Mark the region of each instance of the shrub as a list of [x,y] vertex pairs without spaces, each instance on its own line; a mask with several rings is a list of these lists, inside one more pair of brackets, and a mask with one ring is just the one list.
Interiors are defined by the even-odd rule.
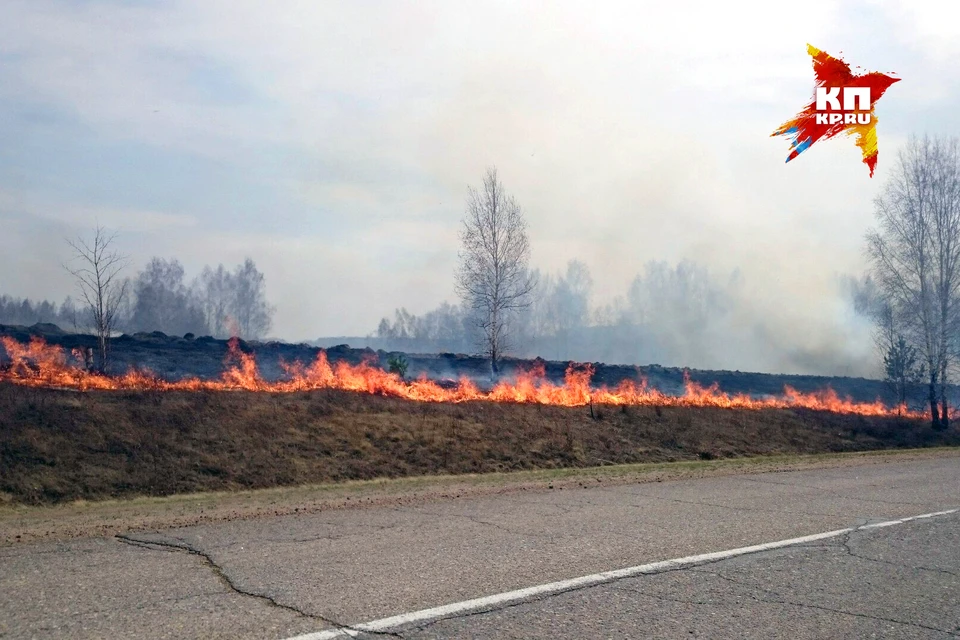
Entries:
[[404,355],[402,354],[394,354],[389,357],[388,362],[388,370],[392,373],[397,374],[401,379],[405,378],[409,364]]

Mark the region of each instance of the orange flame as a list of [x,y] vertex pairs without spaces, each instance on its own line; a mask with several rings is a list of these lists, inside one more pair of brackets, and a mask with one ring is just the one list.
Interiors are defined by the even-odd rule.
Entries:
[[486,401],[571,406],[594,404],[624,406],[673,406],[754,409],[776,409],[799,408],[869,416],[891,416],[922,417],[922,413],[909,411],[904,406],[888,407],[880,401],[866,403],[840,397],[831,389],[805,394],[785,385],[783,396],[758,399],[746,394],[730,394],[720,391],[717,384],[705,387],[685,377],[684,395],[674,396],[648,386],[646,379],[637,382],[625,380],[614,388],[590,386],[594,370],[591,364],[570,364],[562,386],[546,380],[542,363],[518,375],[515,383],[499,382],[489,391],[480,390],[469,378],[462,377],[454,388],[447,388],[424,377],[409,382],[366,361],[354,366],[342,361],[331,365],[324,350],[320,350],[312,363],[280,363],[286,375],[284,380],[268,381],[261,376],[254,355],[241,352],[237,338],[229,340],[224,373],[216,380],[204,380],[196,377],[173,381],[164,380],[145,369],[132,369],[122,376],[110,376],[86,370],[82,365],[82,354],[75,351],[69,355],[60,347],[48,345],[36,336],[27,345],[9,337],[0,338],[11,364],[0,369],[0,380],[26,386],[92,390],[230,391],[239,390],[281,393],[322,389],[336,389],[429,402]]

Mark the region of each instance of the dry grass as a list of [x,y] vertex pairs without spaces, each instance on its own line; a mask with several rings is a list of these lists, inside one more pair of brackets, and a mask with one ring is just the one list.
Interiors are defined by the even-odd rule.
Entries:
[[960,456],[960,449],[952,446],[918,449],[818,454],[786,454],[705,461],[701,460],[666,463],[641,463],[581,468],[566,468],[478,474],[415,476],[392,479],[361,480],[317,485],[301,485],[248,490],[217,491],[156,497],[146,496],[91,501],[80,500],[52,505],[0,504],[0,547],[34,542],[95,536],[108,537],[133,531],[155,530],[241,520],[383,506],[395,508],[444,500],[465,499],[522,492],[548,492],[592,487],[737,475],[899,463]]
[[46,504],[136,496],[155,496],[423,475],[481,473],[536,469],[577,468],[616,464],[939,446],[960,444],[958,432],[937,433],[918,421],[868,418],[799,410],[753,411],[715,409],[595,407],[593,419],[588,409],[484,403],[454,405],[418,403],[332,390],[283,395],[251,393],[80,393],[0,385],[0,496],[10,504]]

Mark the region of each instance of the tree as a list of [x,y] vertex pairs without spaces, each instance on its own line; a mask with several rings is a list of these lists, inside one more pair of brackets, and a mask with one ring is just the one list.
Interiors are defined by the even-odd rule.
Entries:
[[567,266],[566,273],[558,278],[556,285],[551,293],[548,307],[554,316],[553,324],[558,341],[562,340],[565,349],[569,349],[569,336],[573,330],[581,328],[588,322],[590,310],[589,305],[590,296],[593,283],[588,267],[583,263],[577,260],[570,260]]
[[507,194],[498,178],[496,168],[489,168],[484,176],[481,190],[469,189],[466,212],[460,234],[461,248],[455,282],[457,291],[481,335],[479,347],[484,355],[490,359],[492,371],[496,376],[500,358],[511,348],[508,329],[512,314],[528,306],[537,281],[528,270],[530,249],[525,220],[516,200]]
[[265,278],[249,257],[231,273],[221,264],[215,269],[206,266],[191,287],[213,336],[230,337],[234,335],[250,339],[262,338],[270,329],[275,308],[266,301]]
[[946,392],[952,367],[956,361],[960,323],[960,147],[957,139],[924,139],[911,139],[899,156],[899,161],[883,191],[874,203],[878,228],[867,235],[867,249],[876,282],[884,299],[891,307],[891,315],[902,329],[905,341],[922,355],[928,378],[928,395],[932,427],[945,430],[949,424],[949,410]]
[[272,325],[272,316],[276,309],[266,301],[265,282],[263,274],[257,269],[253,260],[248,257],[241,266],[237,267],[233,275],[234,292],[233,309],[240,336],[246,338],[260,338],[266,335]]
[[429,339],[435,341],[438,347],[449,350],[461,349],[464,343],[465,331],[463,313],[458,306],[443,302],[439,307],[425,314],[423,321]]
[[158,330],[173,335],[182,335],[189,333],[202,335],[208,332],[205,315],[198,300],[187,288],[184,283],[184,268],[178,260],[165,260],[154,257],[138,275],[134,283],[135,300],[130,320],[130,329],[137,331],[151,331]]
[[382,340],[385,348],[419,349],[429,351],[461,351],[467,343],[463,314],[458,306],[443,302],[436,308],[420,316],[412,314],[404,308],[395,309],[395,319],[392,323],[388,317],[382,318],[375,333],[376,337]]
[[231,275],[222,264],[215,269],[206,266],[193,284],[195,296],[199,301],[205,316],[207,326],[214,337],[228,337],[227,325],[231,304]]
[[898,335],[883,357],[885,380],[894,391],[898,405],[906,405],[910,391],[913,387],[922,381],[924,372],[923,365],[918,363],[917,350],[908,343],[904,336]]
[[75,334],[79,332],[79,313],[71,296],[67,296],[62,304],[60,308],[60,326],[66,330],[69,326]]
[[656,360],[704,364],[708,361],[711,345],[717,344],[718,336],[725,336],[729,340],[729,326],[727,322],[729,310],[736,303],[740,275],[735,271],[727,281],[713,277],[706,267],[690,260],[684,260],[674,265],[661,261],[651,261],[646,264],[643,271],[634,278],[627,291],[626,302],[631,323],[637,326],[643,338],[637,342],[646,342],[648,348],[643,355]]
[[535,294],[531,296],[531,304],[517,316],[517,328],[516,332],[525,343],[537,343],[540,349],[547,349],[547,341],[541,342],[543,338],[550,338],[557,358],[570,356],[570,338],[583,330],[591,321],[590,298],[593,282],[588,267],[580,260],[569,260],[565,270],[554,274],[548,272],[541,275],[538,269],[533,272],[537,285]]
[[116,322],[117,311],[126,293],[127,287],[126,281],[121,281],[118,276],[128,261],[127,257],[114,249],[113,244],[116,237],[115,233],[109,233],[99,225],[95,228],[92,240],[88,242],[81,237],[66,241],[75,253],[71,262],[76,266],[63,265],[74,278],[97,338],[97,369],[102,372],[106,371],[109,358],[109,341]]
[[878,354],[880,355],[884,380],[894,394],[898,406],[907,404],[912,391],[921,384],[925,374],[925,367],[919,360],[918,350],[906,339],[899,318],[894,308],[878,289],[869,273],[862,281],[855,278],[848,278],[842,281],[851,296],[856,313],[869,318],[875,325],[874,340]]
[[391,339],[397,337],[394,328],[386,317],[383,317],[380,322],[377,329],[376,334],[377,337],[383,339]]

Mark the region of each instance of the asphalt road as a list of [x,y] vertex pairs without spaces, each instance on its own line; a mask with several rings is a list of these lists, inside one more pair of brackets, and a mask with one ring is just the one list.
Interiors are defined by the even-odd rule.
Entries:
[[873,528],[864,526],[960,507],[960,457],[854,467],[615,486],[593,485],[573,490],[516,493],[400,507],[343,510],[56,543],[9,546],[0,551],[0,638],[253,638],[330,637],[337,628],[601,572],[851,528],[824,539],[722,559],[704,560],[554,593],[545,593],[400,625],[355,637],[452,638],[810,638],[833,637],[942,638],[960,637],[960,512]]

